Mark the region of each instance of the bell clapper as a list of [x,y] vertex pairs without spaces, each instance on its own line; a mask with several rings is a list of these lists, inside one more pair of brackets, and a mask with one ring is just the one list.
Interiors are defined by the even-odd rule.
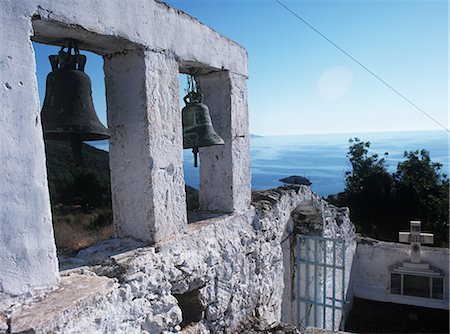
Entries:
[[198,167],[198,147],[194,147],[192,151],[194,155],[194,167]]

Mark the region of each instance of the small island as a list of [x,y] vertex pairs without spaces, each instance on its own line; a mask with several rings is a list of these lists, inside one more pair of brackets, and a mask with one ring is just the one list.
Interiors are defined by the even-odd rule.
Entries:
[[305,177],[294,175],[295,176],[291,176],[278,180],[284,183],[291,184],[297,184],[309,186],[312,185],[312,181],[311,183],[310,180]]

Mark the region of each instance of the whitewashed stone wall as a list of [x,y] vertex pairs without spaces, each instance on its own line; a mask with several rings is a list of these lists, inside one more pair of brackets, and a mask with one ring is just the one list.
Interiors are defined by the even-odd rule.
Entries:
[[156,243],[186,232],[187,225],[182,160],[182,128],[178,97],[178,75],[194,68],[212,85],[205,85],[208,102],[218,109],[212,111],[213,121],[217,120],[220,135],[227,139],[227,144],[210,154],[207,147],[201,151],[202,174],[201,205],[205,209],[233,213],[246,213],[250,204],[250,162],[246,84],[247,72],[247,54],[245,49],[187,15],[162,3],[151,0],[124,1],[120,0],[74,1],[35,0],[13,1],[1,0],[0,5],[0,106],[0,240],[0,293],[23,294],[34,288],[53,286],[58,283],[59,273],[52,228],[46,171],[44,145],[40,118],[34,53],[31,41],[63,46],[70,39],[77,40],[79,48],[103,55],[107,96],[108,127],[111,133],[110,160],[114,219],[117,235],[141,240],[148,244]]
[[[183,13],[153,0],[122,1],[118,0],[76,1],[28,0],[24,1],[0,1],[0,74],[2,111],[0,115],[0,285],[0,333],[47,332],[81,333],[235,333],[253,318],[270,322],[281,319],[284,283],[281,241],[294,209],[303,203],[311,203],[325,217],[319,226],[334,234],[335,210],[307,187],[288,187],[256,194],[254,206],[250,206],[250,159],[246,84],[247,72],[247,54],[243,48]],[[40,120],[34,54],[31,41],[60,45],[70,38],[77,40],[80,48],[103,55],[107,95],[108,125],[112,135],[110,159],[114,221],[118,238],[107,241],[79,253],[75,258],[60,260],[60,269],[66,269],[59,274],[51,221],[42,130]],[[178,100],[178,72],[187,73],[192,66],[200,71],[200,80],[218,132],[226,141],[225,146],[201,149],[200,204],[202,209],[222,212],[222,216],[187,225],[182,162],[181,117]]]
[[440,300],[425,298],[421,298],[402,295],[390,294],[390,267],[394,265],[398,265],[410,259],[410,245],[390,242],[385,242],[367,238],[363,238],[358,241],[357,250],[355,255],[354,266],[352,276],[352,288],[354,296],[370,300],[419,306],[440,309],[448,309],[449,307],[449,249],[444,248],[421,246],[421,262],[427,263],[434,268],[441,270],[445,276],[444,289],[445,300]]
[[[244,324],[255,319],[262,319],[270,323],[281,319],[284,283],[281,241],[292,211],[303,202],[313,203],[327,218],[327,225],[335,225],[332,221],[336,208],[329,206],[306,186],[300,186],[255,193],[253,207],[245,213],[224,216],[188,225],[186,233],[150,247],[129,239],[111,239],[81,252],[74,258],[67,259],[61,263],[63,268],[77,267],[62,272],[62,282],[58,288],[34,293],[20,298],[1,298],[0,327],[15,333],[32,329],[37,333],[59,332],[70,333],[176,333],[237,333]],[[196,310],[200,317],[196,322],[183,328],[179,327],[186,314],[177,297],[189,292],[197,296]]]
[[[305,326],[314,326],[322,328],[338,330],[345,320],[346,314],[337,309],[333,312],[331,308],[326,308],[325,317],[323,307],[317,307],[317,311],[312,307],[307,310],[305,303],[301,303],[299,317],[297,310],[297,298],[301,298],[323,302],[325,296],[327,305],[332,305],[332,295],[339,301],[344,296],[345,303],[343,307],[347,307],[347,301],[352,298],[349,293],[350,281],[354,255],[356,250],[356,237],[355,228],[349,218],[349,210],[345,208],[338,208],[328,205],[323,201],[305,201],[292,212],[292,218],[285,233],[291,235],[289,243],[287,236],[283,239],[283,252],[285,276],[285,284],[292,283],[285,287],[282,306],[282,321],[293,324],[298,324],[303,330]],[[309,265],[307,277],[305,264],[301,264],[300,268],[293,262],[298,261],[300,257],[305,260],[309,257],[311,263],[315,261],[329,265],[344,266],[344,270],[335,269],[333,278],[333,269],[328,268],[325,275],[323,267],[319,265],[316,272],[313,265]],[[333,244],[330,240],[317,242],[317,254],[316,251],[315,240],[309,240],[309,255],[306,255],[306,242],[303,238],[298,248],[295,240],[298,234],[307,236],[320,237],[338,240],[333,251]],[[336,302],[335,306],[341,306],[340,302]],[[341,245],[345,244],[345,253]],[[309,295],[306,294],[308,284]],[[317,291],[314,290],[317,281]]]
[[[251,190],[249,186],[251,182],[250,173],[243,173],[239,171],[250,169],[250,140],[248,130],[249,126],[247,112],[246,78],[235,73],[222,71],[205,75],[200,77],[201,86],[205,96],[204,101],[209,107],[211,116],[214,120],[214,127],[225,141],[225,145],[219,145],[200,149],[200,187],[201,191],[199,197],[201,210],[217,210],[227,212],[241,212],[248,209],[251,197]],[[223,112],[228,109],[232,112]]]

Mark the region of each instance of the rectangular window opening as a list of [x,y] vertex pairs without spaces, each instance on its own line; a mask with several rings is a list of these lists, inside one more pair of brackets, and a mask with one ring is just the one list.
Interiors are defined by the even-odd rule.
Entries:
[[[89,247],[103,240],[111,238],[114,233],[109,165],[108,140],[93,141],[81,143],[81,161],[76,153],[77,149],[73,149],[69,140],[49,140],[49,127],[44,137],[46,153],[48,185],[49,187],[54,233],[59,260],[75,255],[81,249]],[[70,95],[70,91],[65,93],[67,86],[64,82],[67,77],[47,79],[48,74],[53,71],[49,60],[49,55],[57,55],[61,48],[60,46],[42,44],[33,42],[36,60],[38,91],[42,110],[46,94],[60,95],[61,91],[65,94]],[[106,109],[105,88],[102,57],[94,53],[80,50],[80,54],[87,56],[84,71],[90,80],[83,76],[78,83],[89,93],[89,81],[91,84],[92,98],[96,114],[102,124],[106,125]],[[66,118],[67,123],[71,123],[73,114],[68,114]],[[90,99],[89,94],[84,94],[85,98]],[[67,96],[62,103],[66,106]],[[53,104],[48,110],[54,110]],[[54,89],[59,86],[65,89]],[[53,83],[49,86],[51,79]]]
[[401,275],[399,274],[391,274],[391,293],[394,294],[401,294]]
[[390,293],[393,294],[403,295],[416,297],[438,299],[444,299],[444,278],[442,277],[423,276],[417,275],[412,275],[401,273],[391,273],[390,280]]
[[[191,147],[183,150],[183,164],[185,184],[186,198],[186,204],[188,215],[188,222],[192,222],[195,218],[195,213],[199,208],[199,178],[200,176],[199,167],[194,167],[194,155]],[[179,77],[180,87],[179,91],[180,101],[180,114],[182,111],[185,106],[184,98],[188,92],[188,75],[179,73]],[[184,134],[184,127],[183,129],[183,136]]]
[[406,295],[414,296],[419,297],[424,297],[426,298],[430,296],[429,290],[430,286],[429,282],[430,278],[428,277],[419,276],[411,275],[404,275],[404,289],[403,293]]
[[432,280],[432,298],[437,299],[444,299],[444,282],[443,278],[435,277],[433,277]]

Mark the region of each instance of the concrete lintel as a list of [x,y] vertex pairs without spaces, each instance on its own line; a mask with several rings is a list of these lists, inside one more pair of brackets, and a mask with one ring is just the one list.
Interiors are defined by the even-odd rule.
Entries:
[[[35,41],[53,44],[66,38],[81,39],[80,47],[103,55],[120,51],[142,45],[145,50],[158,50],[172,54],[180,61],[191,61],[203,63],[216,69],[224,69],[247,76],[247,52],[242,46],[223,36],[194,18],[161,2],[141,0],[131,2],[118,0],[107,0],[75,2],[44,0],[29,0],[25,1],[2,2],[0,9],[7,15],[13,16],[17,20],[25,18],[35,19],[34,33],[30,29],[30,36],[34,34]],[[114,43],[98,42],[98,36],[104,36]],[[51,23],[52,29],[47,29],[48,23]],[[84,38],[83,33],[86,37],[89,35],[94,38]]]
[[88,50],[104,56],[109,56],[116,53],[120,53],[131,50],[145,49],[144,45],[132,42],[119,36],[107,35],[102,35],[88,30],[81,26],[66,24],[56,20],[48,19],[43,19],[39,16],[32,17],[33,35],[31,38],[34,42],[69,47],[69,40],[73,40],[77,42],[77,46],[81,49]]

